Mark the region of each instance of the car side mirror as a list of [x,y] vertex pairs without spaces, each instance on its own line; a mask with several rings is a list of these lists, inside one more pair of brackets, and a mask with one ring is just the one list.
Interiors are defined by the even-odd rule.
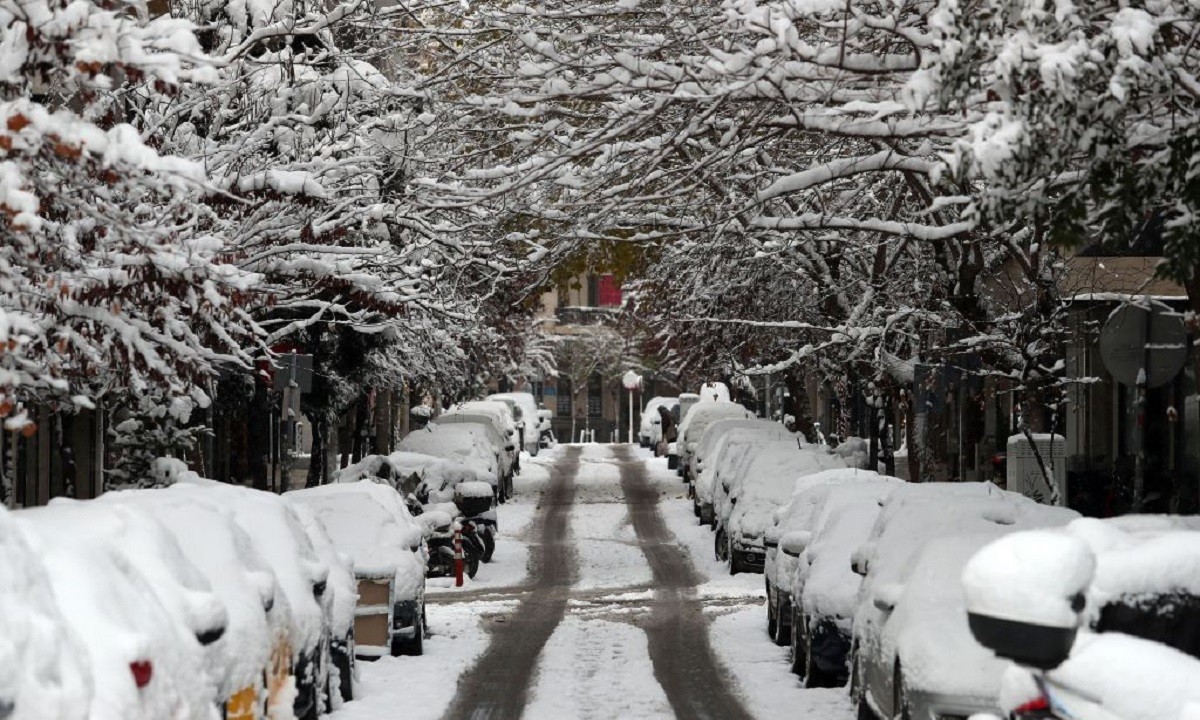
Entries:
[[872,599],[874,605],[880,612],[891,612],[895,608],[899,601],[903,590],[903,586],[895,583],[885,583],[876,589]]
[[780,531],[778,526],[772,526],[765,531],[764,536],[764,546],[768,549],[773,549],[779,547],[780,535]]
[[868,572],[868,567],[869,563],[865,552],[861,548],[852,553],[850,562],[852,571],[859,576],[865,576]]
[[812,533],[808,531],[793,531],[782,536],[779,543],[780,550],[785,554],[792,557],[799,557],[807,547],[811,541],[812,537]]

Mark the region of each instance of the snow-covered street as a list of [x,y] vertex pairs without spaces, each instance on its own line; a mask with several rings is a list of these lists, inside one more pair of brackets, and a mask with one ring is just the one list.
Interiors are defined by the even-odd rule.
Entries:
[[762,575],[729,575],[726,567],[712,558],[711,533],[696,524],[682,482],[647,451],[624,445],[559,446],[530,461],[516,483],[517,498],[499,509],[501,537],[495,560],[461,589],[443,581],[431,585],[427,603],[431,636],[423,657],[397,657],[360,665],[359,697],[331,715],[332,720],[371,720],[386,718],[754,718],[807,717],[835,720],[852,716],[845,689],[803,689],[782,658],[787,650],[774,645],[764,633]]

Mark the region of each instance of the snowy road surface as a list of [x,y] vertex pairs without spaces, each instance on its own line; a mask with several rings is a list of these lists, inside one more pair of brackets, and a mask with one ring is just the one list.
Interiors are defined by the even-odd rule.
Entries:
[[517,500],[499,508],[501,536],[494,561],[462,589],[444,580],[430,583],[428,616],[432,635],[421,658],[390,658],[360,665],[359,698],[334,713],[331,720],[381,720],[385,718],[509,720],[647,718],[739,720],[786,718],[845,720],[853,715],[844,690],[803,690],[785,665],[786,650],[771,644],[765,633],[761,575],[730,576],[712,557],[712,534],[696,524],[682,484],[664,462],[635,447],[622,445],[561,446],[536,458],[523,458]]

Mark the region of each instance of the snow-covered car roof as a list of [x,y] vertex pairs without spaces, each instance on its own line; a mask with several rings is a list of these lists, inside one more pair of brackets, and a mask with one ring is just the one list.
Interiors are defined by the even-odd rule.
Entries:
[[527,423],[532,422],[536,422],[537,416],[537,403],[536,399],[532,393],[524,392],[506,392],[502,393],[494,393],[487,396],[484,400],[491,401],[510,401],[516,404],[521,411],[522,415],[520,421]]
[[512,411],[505,403],[486,400],[460,402],[452,406],[442,414],[442,417],[457,415],[479,416],[487,418],[489,422],[493,423],[501,433],[512,434],[515,428],[515,421]]
[[[879,499],[886,496],[892,485],[902,482],[898,479],[873,472],[848,468],[838,468],[819,472],[805,477],[789,500],[774,511],[768,533],[777,541],[786,533],[798,531],[817,532],[831,511],[845,503],[868,500],[878,506]],[[783,587],[791,586],[797,564],[796,559],[781,552],[768,551],[764,570],[769,580]]]
[[[865,497],[856,502],[827,503],[825,517],[816,524],[812,539],[800,557],[792,583],[792,590],[799,599],[798,604],[810,615],[831,618],[846,630],[853,616],[861,577],[851,570],[850,560],[853,549],[866,539],[881,509],[876,497]],[[870,490],[882,494],[891,490],[881,485],[854,486],[855,491]]]
[[321,599],[329,615],[333,637],[340,638],[348,636],[353,627],[358,594],[352,559],[338,550],[315,511],[304,503],[294,503],[294,509],[317,554],[329,567],[327,588]]
[[[754,417],[728,417],[716,420],[709,424],[698,437],[695,456],[698,462],[704,462],[730,431],[737,429],[748,429],[761,430],[766,436],[776,430],[776,436],[782,438],[788,435],[786,428],[779,424],[772,421]],[[698,465],[698,470],[704,466]]]
[[392,488],[369,481],[342,483],[288,492],[283,496],[294,503],[307,505],[317,516],[340,552],[344,553],[352,560],[355,575],[361,577],[396,577],[397,596],[412,597],[424,581],[423,528],[413,517],[399,494]]
[[1065,532],[1084,541],[1096,557],[1095,573],[1087,592],[1089,620],[1096,620],[1095,616],[1104,605],[1122,598],[1173,593],[1200,595],[1200,530],[1176,529],[1188,525],[1177,523],[1134,522],[1080,518],[1067,525]]
[[794,444],[784,442],[765,446],[747,462],[743,470],[731,484],[729,499],[737,501],[729,510],[729,529],[751,536],[760,536],[773,525],[775,511],[790,500],[794,493],[827,482],[816,476],[824,469],[844,468],[844,461],[839,457],[812,450],[799,450]]
[[712,500],[714,493],[714,485],[718,479],[731,476],[740,465],[748,452],[760,443],[776,440],[785,440],[795,436],[780,425],[770,422],[771,427],[751,427],[730,429],[720,435],[717,443],[712,452],[708,455],[704,466],[698,469],[694,485],[696,494],[702,499]]
[[58,497],[48,505],[78,532],[86,534],[96,542],[107,543],[119,552],[149,582],[160,602],[189,628],[195,636],[224,631],[227,621],[227,613],[222,603],[213,592],[208,581],[182,551],[176,539],[161,522],[141,507],[126,503],[104,504]]
[[986,533],[998,526],[1013,529],[1028,529],[1064,525],[1079,514],[1059,508],[1041,505],[1022,495],[1002,490],[989,483],[934,482],[930,483],[906,483],[895,488],[884,501],[880,515],[867,541],[856,551],[867,561],[867,575],[863,585],[864,592],[875,582],[891,582],[903,577],[915,552],[929,538],[948,535]]
[[249,535],[234,521],[232,511],[221,504],[197,497],[195,493],[175,491],[169,488],[119,491],[104,494],[95,502],[124,504],[147,508],[177,540],[180,549],[197,570],[204,575],[226,609],[228,623],[225,635],[214,644],[224,652],[224,694],[257,684],[268,664],[273,643],[273,628],[290,628],[290,609],[279,588],[275,575],[257,551]]
[[[452,458],[439,457],[431,454],[400,450],[386,455],[370,455],[334,474],[334,482],[356,482],[363,479],[384,479],[393,487],[404,492],[418,492],[422,486],[430,493],[452,495],[454,486],[462,482],[470,482],[478,479],[477,473],[465,464]],[[414,475],[417,481],[415,487],[409,488],[406,484]]]
[[83,720],[88,717],[92,693],[92,679],[85,648],[59,609],[49,577],[8,511],[0,506],[0,705],[8,709],[7,720],[40,720],[45,717],[66,720]]
[[477,423],[447,424],[436,422],[424,428],[410,433],[397,444],[401,450],[449,459],[462,463],[473,470],[483,479],[495,485],[499,474],[497,451],[492,442],[487,428]]
[[728,418],[753,418],[754,414],[740,404],[727,401],[711,401],[707,402],[699,402],[689,410],[686,417],[682,420],[679,430],[679,437],[681,442],[696,442],[706,427],[717,419]]
[[216,684],[205,668],[204,656],[187,627],[162,605],[150,584],[114,547],[74,528],[74,514],[46,507],[16,512],[17,523],[46,570],[58,608],[85,648],[93,680],[92,717],[155,720],[166,718],[216,720]]
[[317,555],[290,503],[275,494],[203,479],[186,478],[166,490],[220,504],[232,511],[233,520],[252,538],[254,546],[273,571],[291,612],[290,634],[296,654],[310,650],[319,644],[325,617],[314,590],[327,585],[329,568]]
[[648,430],[653,421],[659,418],[658,407],[663,406],[669,408],[678,403],[678,397],[655,396],[646,403],[645,408],[641,411],[640,426],[643,430]]

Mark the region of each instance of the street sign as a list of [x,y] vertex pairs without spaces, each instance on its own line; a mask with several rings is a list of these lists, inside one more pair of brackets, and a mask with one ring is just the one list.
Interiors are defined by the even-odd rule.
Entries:
[[305,393],[311,392],[313,371],[313,356],[309,354],[286,353],[277,356],[272,360],[273,382],[273,388],[278,391],[282,391],[294,382],[300,392]]
[[1123,305],[1111,315],[1101,331],[1100,350],[1105,367],[1119,383],[1137,386],[1139,376],[1145,368],[1145,388],[1155,388],[1170,382],[1182,368],[1187,356],[1187,332],[1180,313],[1160,302],[1151,301],[1149,309],[1135,305]]
[[623,385],[625,389],[631,392],[639,389],[643,378],[638,374],[632,371],[627,371],[622,378]]

